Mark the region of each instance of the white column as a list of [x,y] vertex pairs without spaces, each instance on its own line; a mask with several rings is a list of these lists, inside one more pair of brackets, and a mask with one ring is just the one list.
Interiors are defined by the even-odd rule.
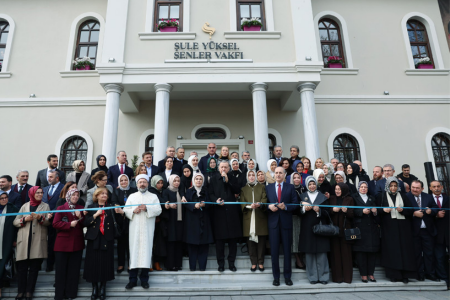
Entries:
[[311,164],[314,165],[315,160],[320,157],[320,153],[317,123],[315,107],[314,92],[316,85],[313,83],[303,83],[298,86],[297,89],[299,91],[301,100],[303,121],[303,126],[305,139],[306,155],[311,161]]
[[291,16],[293,24],[293,31],[296,59],[297,62],[305,62],[307,57],[311,57],[311,62],[321,62],[321,58],[319,58],[315,33],[315,28],[319,25],[314,23],[312,4],[312,0],[290,0],[291,4]]
[[128,17],[128,12],[129,0],[108,0],[107,3],[106,16],[105,20],[106,20],[103,43],[102,63],[108,63],[109,58],[114,58],[116,63],[124,63],[125,42]]
[[172,85],[165,83],[159,83],[154,85],[155,90],[156,94],[155,113],[154,140],[154,151],[153,156],[155,165],[160,160],[164,158],[165,156],[166,149],[168,145],[168,130],[169,112],[170,92],[172,89]]
[[268,127],[267,113],[266,96],[266,92],[268,85],[264,83],[255,83],[250,86],[250,90],[252,91],[253,105],[254,130],[255,142],[255,152],[256,160],[259,165],[260,170],[267,171],[267,162],[269,159],[269,150]]
[[106,156],[108,166],[114,165],[116,161],[116,154],[117,140],[118,130],[119,112],[120,96],[124,89],[122,85],[116,84],[108,84],[103,87],[107,94],[106,99],[106,104],[104,126],[103,139],[102,150],[102,154]]

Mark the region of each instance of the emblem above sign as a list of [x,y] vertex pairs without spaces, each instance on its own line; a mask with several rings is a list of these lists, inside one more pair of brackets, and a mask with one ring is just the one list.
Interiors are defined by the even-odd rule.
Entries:
[[215,28],[209,27],[210,24],[207,22],[205,22],[205,23],[202,27],[203,32],[208,33],[210,36],[210,38],[211,40],[212,36],[215,32]]

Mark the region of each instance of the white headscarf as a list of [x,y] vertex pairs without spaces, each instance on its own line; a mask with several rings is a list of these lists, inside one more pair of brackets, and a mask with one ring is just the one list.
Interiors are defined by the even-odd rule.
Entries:
[[275,173],[272,171],[271,170],[271,165],[274,161],[275,162],[277,161],[274,159],[269,159],[267,163],[267,168],[271,176],[274,177]]
[[[192,185],[195,189],[197,191],[197,195],[199,198],[201,190],[204,184],[205,179],[202,173],[196,173],[192,178]],[[195,184],[195,178],[199,176],[201,176],[203,180],[202,185],[201,187],[197,187]]]
[[[254,170],[249,170],[248,172],[247,170],[246,178],[247,180],[247,184],[252,185],[254,185],[258,183],[256,171]],[[250,172],[253,172],[255,176],[255,180],[251,182],[250,182],[248,177]]]
[[[231,171],[236,171],[234,170],[233,169],[232,165],[234,161],[237,161],[238,163],[240,162],[236,159],[231,159],[229,162]],[[239,170],[240,171],[239,167],[237,171],[236,169],[237,172]]]
[[344,180],[343,183],[346,183],[347,181],[345,173],[342,171],[336,171],[335,174],[335,178],[337,174],[338,175],[342,176],[343,180]]
[[[125,174],[121,174],[120,176],[119,174],[118,181],[119,185],[119,189],[123,191],[131,189],[130,188],[130,182],[129,177]],[[128,182],[128,183],[127,187],[123,188],[120,184],[120,179],[123,175],[124,176],[127,178]],[[137,181],[136,182],[137,184]]]
[[[256,169],[257,163],[255,159],[251,158],[247,161],[247,169],[249,170],[256,171]],[[249,162],[252,161],[254,162],[254,167],[253,169],[249,169]]]
[[194,172],[198,172],[199,171],[198,164],[197,167],[194,167],[192,163],[193,158],[196,157],[197,157],[198,160],[198,156],[196,155],[191,155],[188,159],[188,164],[190,165]]
[[322,174],[324,174],[325,177],[324,171],[321,169],[315,169],[313,172],[313,176],[316,180],[317,181],[316,183],[319,188],[319,181],[318,183],[319,177]]

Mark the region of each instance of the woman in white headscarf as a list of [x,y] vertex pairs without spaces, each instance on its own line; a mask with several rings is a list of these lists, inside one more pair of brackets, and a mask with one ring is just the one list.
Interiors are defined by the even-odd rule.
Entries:
[[385,269],[386,277],[391,279],[392,282],[401,281],[406,284],[409,282],[409,278],[418,278],[416,257],[415,255],[412,226],[414,209],[403,209],[403,207],[413,207],[406,195],[402,194],[396,177],[390,177],[386,179],[385,191],[379,194],[377,199],[381,207],[386,207],[380,210],[381,224],[381,264]]
[[265,189],[265,185],[258,184],[256,176],[256,171],[250,169],[247,173],[247,184],[241,189],[240,202],[246,203],[241,205],[243,213],[243,236],[248,238],[247,242],[251,263],[252,264],[251,271],[255,272],[258,266],[260,271],[264,271],[264,259],[266,244],[268,233],[267,206],[260,203],[267,203],[267,198]]
[[318,191],[322,192],[328,199],[330,196],[331,186],[329,182],[326,179],[324,171],[321,169],[317,169],[313,171],[313,175],[317,182],[318,188],[317,186]]
[[86,201],[86,195],[88,188],[89,190],[88,183],[90,178],[90,174],[85,171],[86,167],[85,162],[82,160],[75,160],[72,165],[74,171],[68,174],[66,180],[67,182],[70,181],[76,182],[77,186],[78,191],[79,190],[80,194],[80,198],[84,201]]
[[185,196],[187,204],[184,204],[185,208],[185,230],[184,241],[188,246],[190,271],[196,271],[197,261],[199,266],[200,271],[205,271],[206,267],[209,248],[209,244],[214,242],[210,216],[210,205],[203,203],[205,202],[209,202],[209,198],[207,190],[204,186],[205,179],[201,173],[195,173],[192,179],[192,187],[187,190]]
[[199,162],[198,156],[196,155],[191,155],[188,159],[188,163],[191,167],[193,171],[193,175],[194,174],[201,172],[201,171],[198,166]]
[[348,186],[350,194],[351,195],[355,193],[357,193],[356,187],[352,184],[347,182],[347,177],[343,171],[336,171],[335,174],[335,180],[336,184],[331,187],[330,195],[335,195],[335,188],[338,183],[344,183]]
[[277,163],[275,159],[269,159],[267,163],[267,167],[268,171],[266,173],[266,183],[268,184],[275,183],[276,181],[274,177],[275,175],[275,170],[277,166]]

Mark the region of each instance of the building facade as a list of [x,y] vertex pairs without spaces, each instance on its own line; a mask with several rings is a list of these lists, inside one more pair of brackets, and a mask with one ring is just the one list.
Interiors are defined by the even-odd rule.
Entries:
[[[437,1],[399,1],[263,0],[157,0],[41,1],[3,0],[0,9],[0,109],[4,126],[0,154],[1,173],[15,175],[18,169],[29,169],[32,184],[38,171],[45,167],[47,154],[59,154],[61,168],[70,168],[73,159],[84,158],[88,170],[94,168],[97,154],[107,155],[109,165],[114,163],[116,150],[125,150],[129,156],[140,155],[146,150],[152,150],[156,160],[163,159],[167,145],[180,146],[206,154],[206,144],[212,141],[236,151],[248,150],[264,170],[272,146],[281,144],[286,156],[292,144],[300,145],[301,153],[313,161],[320,156],[326,161],[336,156],[345,161],[360,159],[369,174],[374,166],[392,162],[401,173],[401,164],[410,163],[412,173],[425,181],[424,162],[432,161],[436,175],[443,181],[449,178],[443,166],[449,161],[450,133],[450,64],[449,51]],[[72,60],[88,55],[96,67],[91,70],[74,70]],[[157,25],[166,18],[176,19],[179,23],[178,32],[160,32]],[[262,24],[261,31],[243,31],[240,25],[244,18],[257,18]],[[343,68],[329,68],[328,56],[342,57]],[[432,69],[419,69],[415,64],[423,57],[430,57]]]

